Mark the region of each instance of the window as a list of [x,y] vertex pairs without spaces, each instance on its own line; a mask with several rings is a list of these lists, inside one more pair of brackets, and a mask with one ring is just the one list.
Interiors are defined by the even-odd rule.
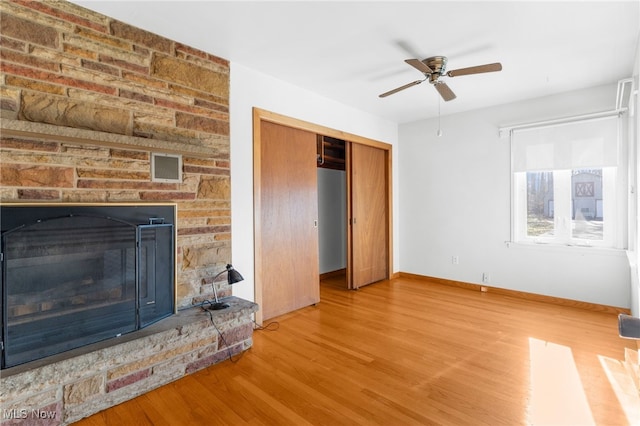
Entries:
[[513,241],[521,242],[557,244],[574,246],[623,247],[625,218],[624,192],[620,190],[626,168],[623,162],[619,161],[618,126],[619,117],[615,116],[549,126],[512,130],[513,210]]

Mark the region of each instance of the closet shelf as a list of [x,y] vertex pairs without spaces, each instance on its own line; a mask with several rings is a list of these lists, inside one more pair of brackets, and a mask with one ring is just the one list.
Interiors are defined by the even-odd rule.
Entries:
[[321,135],[317,135],[317,159],[318,167],[339,170],[345,170],[345,141],[339,139]]

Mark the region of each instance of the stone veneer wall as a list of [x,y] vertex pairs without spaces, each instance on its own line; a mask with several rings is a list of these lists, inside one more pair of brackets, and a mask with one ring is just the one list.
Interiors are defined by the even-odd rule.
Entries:
[[[229,125],[229,65],[226,60],[128,25],[64,1],[44,2],[25,0],[2,0],[0,4],[0,113],[4,123],[36,124],[81,129],[120,136],[123,141],[116,147],[88,142],[84,144],[51,136],[17,135],[3,130],[1,140],[0,202],[176,202],[178,206],[177,240],[178,260],[178,307],[184,307],[212,295],[211,277],[231,260]],[[179,152],[183,148],[183,178],[181,183],[152,182],[150,175],[150,152]],[[222,276],[220,295],[230,294]]]
[[[186,308],[205,299],[213,299],[212,283],[221,297],[231,293],[222,276],[214,285],[213,278],[231,259],[229,124],[229,63],[223,59],[115,20],[64,1],[0,0],[0,116],[3,122],[0,137],[0,202],[92,203],[173,202],[177,204],[177,299],[179,308]],[[174,353],[188,353],[180,348],[189,347],[191,360],[206,359],[199,367],[218,360],[205,355],[212,352],[217,332],[209,326],[194,340],[190,340],[179,330],[167,338],[176,340],[174,346],[157,343],[146,361],[131,353],[132,364],[125,367],[105,364],[94,378],[63,369],[68,363],[31,371],[30,391],[12,392],[6,386],[18,379],[3,374],[0,392],[2,407],[40,408],[47,400],[56,407],[80,407],[75,389],[89,387],[103,397],[112,391],[114,380],[134,384],[138,394],[162,381],[149,378],[139,383],[134,379],[156,374]],[[150,156],[152,152],[182,153],[183,157],[182,183],[152,182],[150,176]],[[177,377],[190,369],[175,367],[166,377]],[[123,350],[123,354],[145,347],[133,345]],[[46,385],[57,382],[65,384],[55,388]],[[73,414],[64,418],[79,418],[75,408]],[[243,345],[250,346],[250,332]],[[87,369],[95,368],[89,361]]]

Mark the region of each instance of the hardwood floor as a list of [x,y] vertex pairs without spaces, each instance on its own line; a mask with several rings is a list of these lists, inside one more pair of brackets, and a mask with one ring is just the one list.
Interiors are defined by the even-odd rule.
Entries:
[[346,291],[334,282],[321,285],[321,303],[277,318],[276,331],[255,330],[253,347],[234,362],[226,361],[76,423],[80,425],[176,425],[187,424],[276,425],[502,425],[549,424],[584,425],[623,425],[640,423],[640,401],[621,365],[625,347],[634,348],[635,342],[618,338],[616,315],[516,299],[497,294],[483,293],[412,279],[400,278],[366,286],[357,291]]

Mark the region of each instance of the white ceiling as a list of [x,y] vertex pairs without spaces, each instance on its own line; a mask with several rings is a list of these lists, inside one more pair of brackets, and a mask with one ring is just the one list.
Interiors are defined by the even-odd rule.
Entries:
[[423,77],[421,73],[405,63],[404,59],[448,56],[448,70],[501,61],[503,71],[444,79],[458,97],[441,105],[442,115],[593,86],[611,83],[631,76],[640,27],[640,1],[578,1],[560,2],[526,1],[471,2],[449,1],[287,1],[116,1],[72,0],[78,4],[111,17],[224,58],[243,65],[356,108],[399,123],[437,116],[439,95],[427,82],[385,98],[378,98],[379,94]]

